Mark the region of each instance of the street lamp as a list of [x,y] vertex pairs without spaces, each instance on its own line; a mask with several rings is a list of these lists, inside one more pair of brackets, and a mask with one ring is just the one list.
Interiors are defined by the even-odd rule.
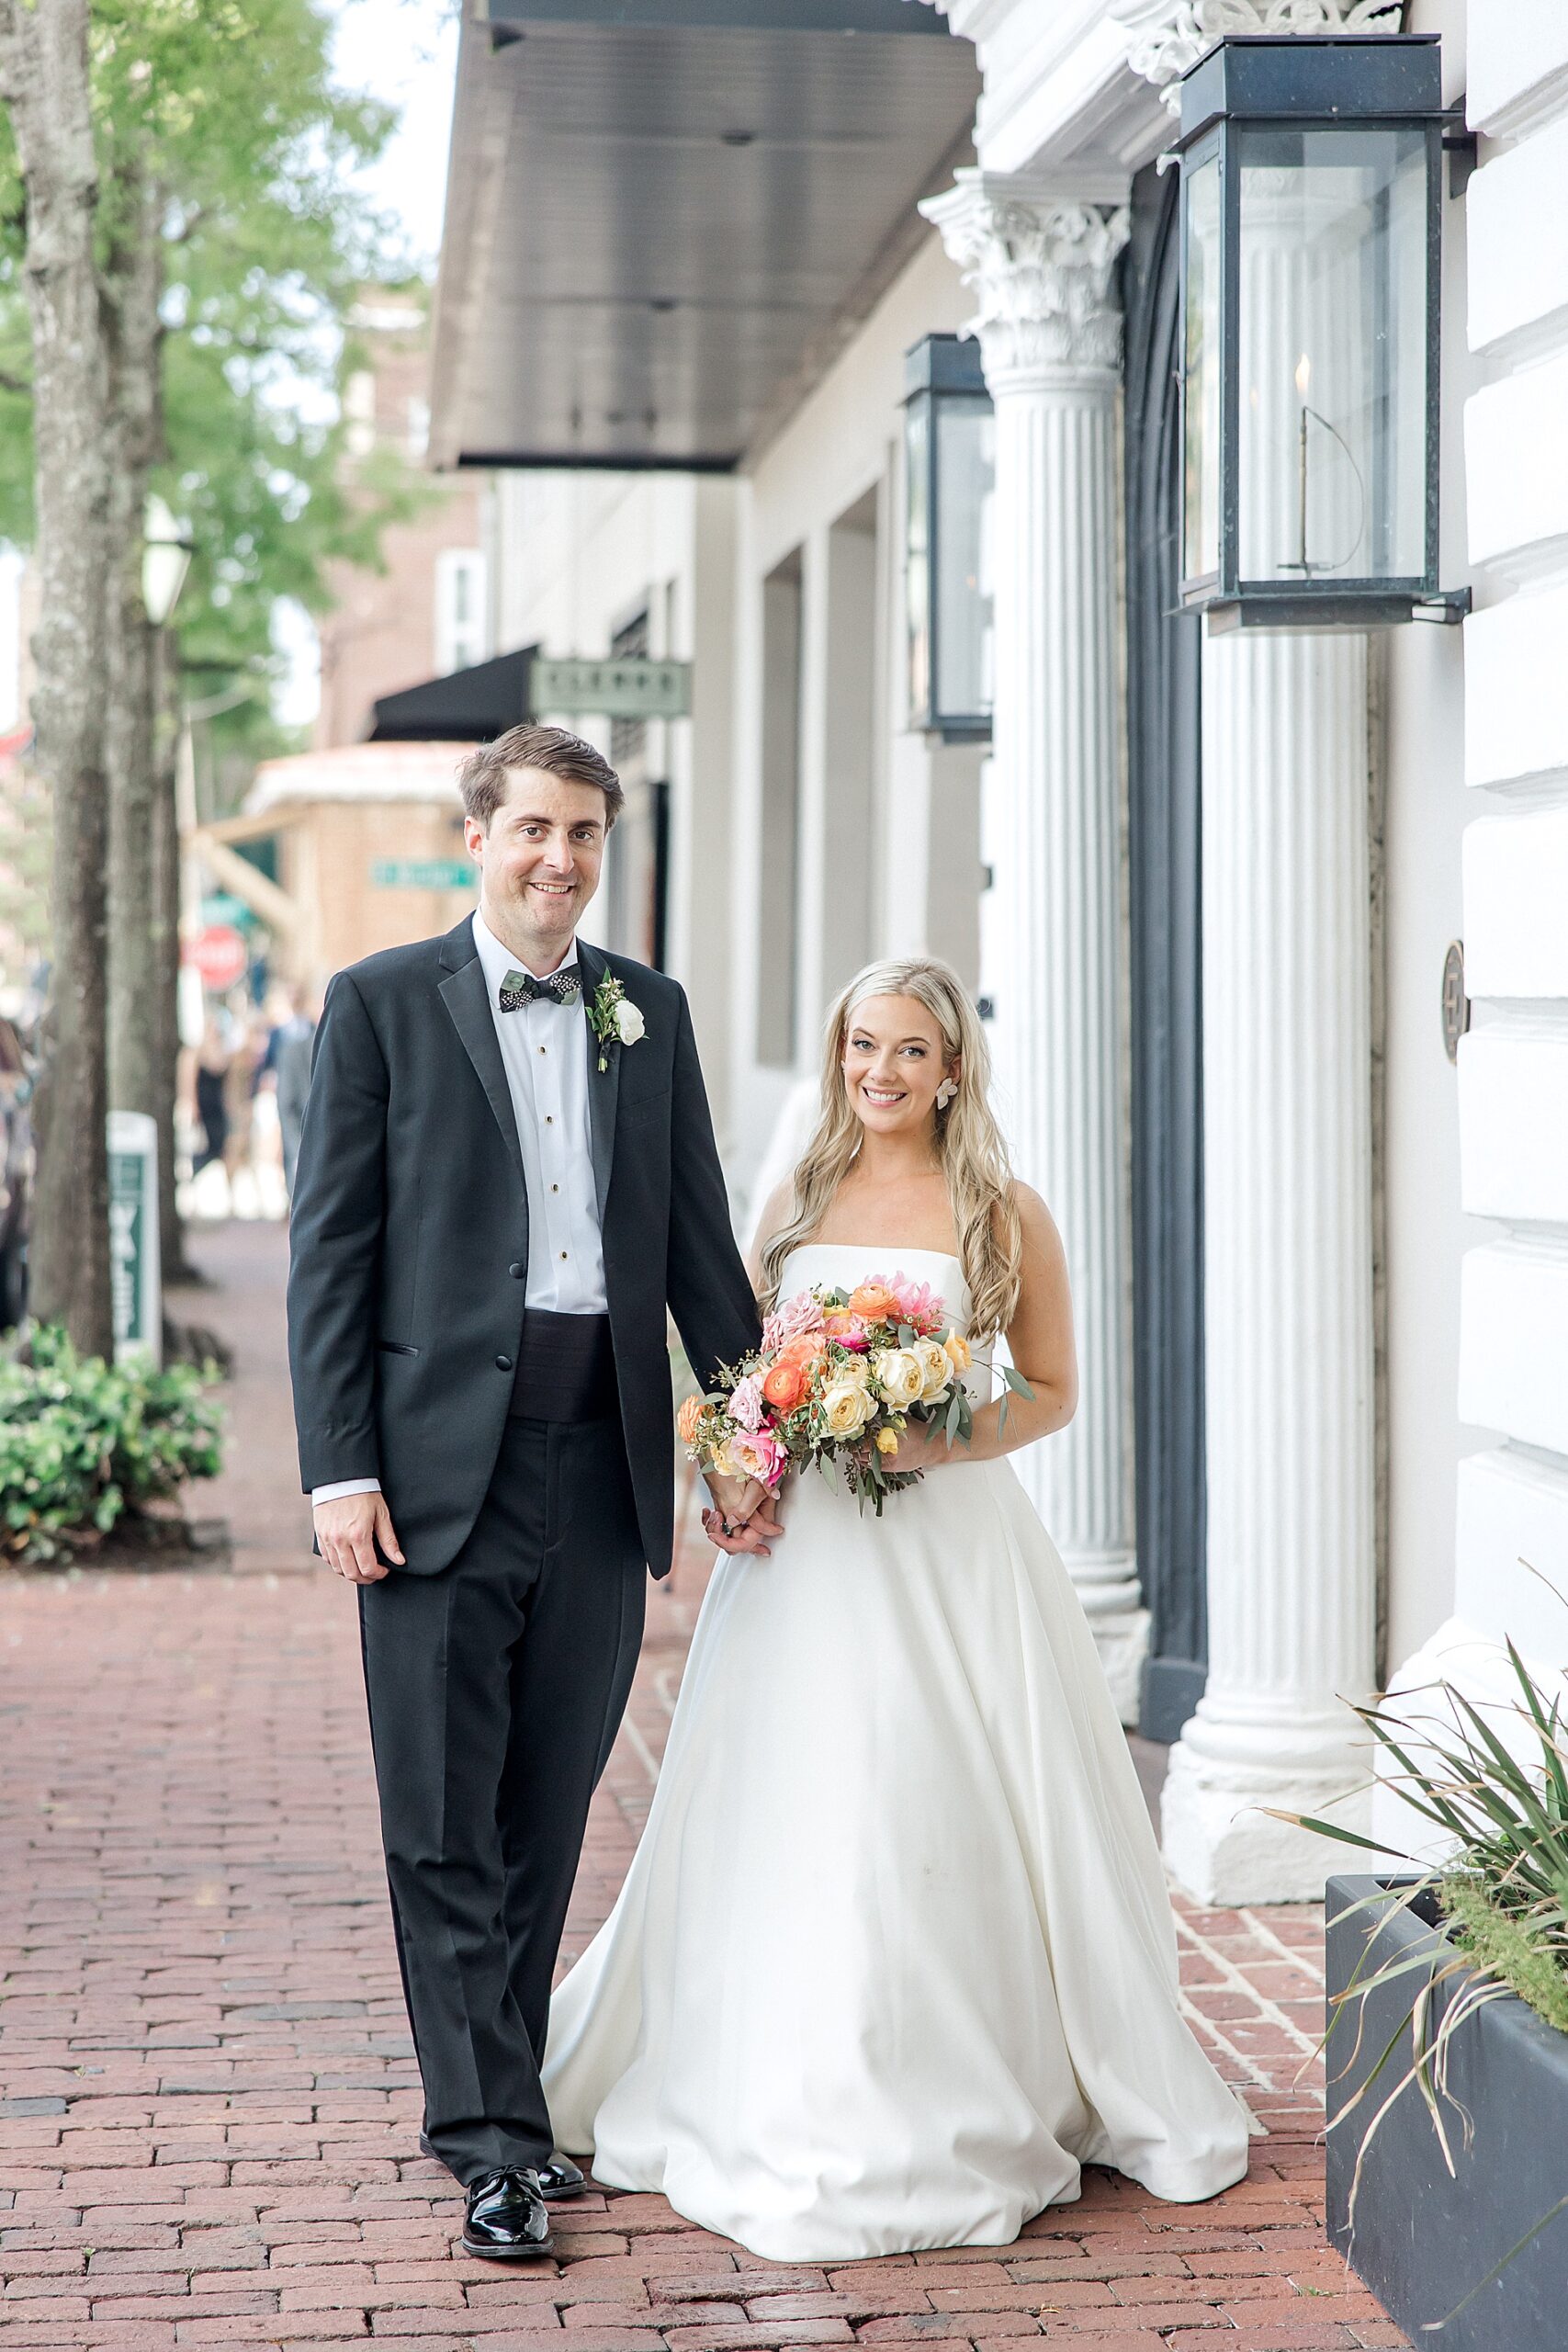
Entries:
[[906,569],[910,725],[953,741],[986,740],[990,734],[992,696],[992,592],[990,579],[990,526],[994,478],[994,419],[976,341],[933,334],[914,345],[906,358]]
[[178,522],[162,496],[153,492],[147,499],[144,516],[144,545],[141,579],[143,605],[149,621],[156,628],[163,628],[170,618],[185,582],[194,549],[188,526]]
[[1208,614],[1210,628],[1362,628],[1415,618],[1460,618],[1469,592],[1444,596],[1438,584],[1441,169],[1444,123],[1437,37],[1226,37],[1190,69],[1180,85],[1183,288],[1183,608]]

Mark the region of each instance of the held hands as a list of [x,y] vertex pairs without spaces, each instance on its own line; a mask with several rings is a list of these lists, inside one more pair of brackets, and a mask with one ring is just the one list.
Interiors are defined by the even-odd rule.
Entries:
[[[353,1585],[367,1585],[384,1578],[389,1572],[388,1562],[400,1566],[404,1564],[384,1495],[375,1492],[364,1492],[326,1500],[314,1508],[313,1524],[321,1554],[328,1565]],[[378,1557],[378,1544],[386,1558]]]
[[707,1472],[705,1476],[715,1504],[701,1514],[705,1533],[716,1548],[728,1554],[753,1553],[767,1556],[771,1550],[770,1538],[777,1539],[784,1532],[777,1501],[757,1479],[742,1480]]

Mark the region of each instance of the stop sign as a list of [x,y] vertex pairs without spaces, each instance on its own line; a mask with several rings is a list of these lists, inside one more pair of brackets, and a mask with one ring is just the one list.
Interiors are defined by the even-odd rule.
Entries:
[[182,960],[197,968],[205,986],[220,993],[231,988],[242,978],[248,966],[247,953],[240,933],[230,924],[209,924],[185,944]]

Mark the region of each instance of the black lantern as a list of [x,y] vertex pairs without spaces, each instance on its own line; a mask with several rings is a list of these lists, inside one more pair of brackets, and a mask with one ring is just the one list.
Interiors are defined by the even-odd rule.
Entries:
[[1207,612],[1211,628],[1363,628],[1415,617],[1459,618],[1469,592],[1445,597],[1438,588],[1439,256],[1443,130],[1439,43],[1435,36],[1224,38],[1181,81],[1183,279],[1183,608]]
[[906,382],[907,581],[910,725],[957,741],[989,738],[993,694],[992,671],[991,507],[994,481],[994,419],[976,341],[932,334],[908,352]]

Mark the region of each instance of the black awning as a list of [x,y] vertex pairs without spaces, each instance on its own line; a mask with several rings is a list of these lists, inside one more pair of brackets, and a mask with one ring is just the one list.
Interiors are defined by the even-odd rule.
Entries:
[[529,717],[529,679],[536,648],[516,650],[380,698],[373,704],[374,721],[368,741],[489,741]]

